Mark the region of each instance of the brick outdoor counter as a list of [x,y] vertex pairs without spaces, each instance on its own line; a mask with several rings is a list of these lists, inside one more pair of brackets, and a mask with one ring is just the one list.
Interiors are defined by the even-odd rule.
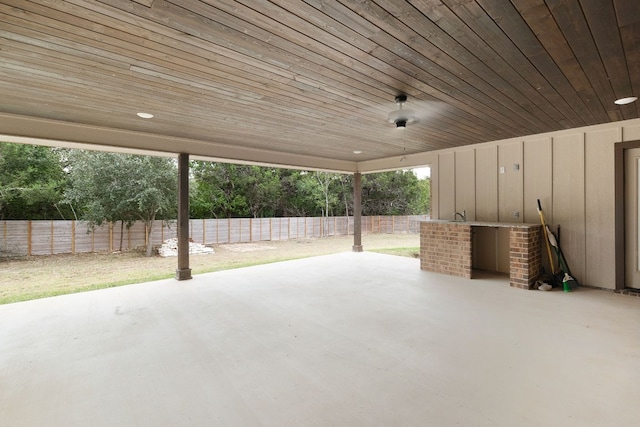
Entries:
[[541,260],[542,248],[542,227],[538,224],[479,222],[423,221],[420,225],[420,265],[422,270],[473,279],[472,252],[472,231],[474,227],[504,227],[509,228],[509,264],[510,286],[526,289],[532,289],[540,273],[542,266]]

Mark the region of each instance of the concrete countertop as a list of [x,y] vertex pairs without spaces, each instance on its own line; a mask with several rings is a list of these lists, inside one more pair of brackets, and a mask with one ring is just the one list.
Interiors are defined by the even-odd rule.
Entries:
[[445,224],[464,225],[468,225],[474,227],[494,227],[517,228],[531,228],[541,226],[541,224],[527,223],[518,223],[498,222],[476,221],[464,221],[442,220],[426,220],[420,222],[432,223]]

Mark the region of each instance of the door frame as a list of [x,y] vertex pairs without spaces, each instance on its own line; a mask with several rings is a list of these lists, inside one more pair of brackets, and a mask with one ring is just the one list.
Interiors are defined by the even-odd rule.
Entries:
[[615,290],[621,290],[625,288],[625,264],[626,260],[625,245],[625,152],[627,149],[640,148],[640,140],[635,141],[621,142],[615,144],[615,148],[614,153],[615,157],[614,162],[615,176],[614,180],[615,184],[614,197],[615,209],[614,207],[615,227]]

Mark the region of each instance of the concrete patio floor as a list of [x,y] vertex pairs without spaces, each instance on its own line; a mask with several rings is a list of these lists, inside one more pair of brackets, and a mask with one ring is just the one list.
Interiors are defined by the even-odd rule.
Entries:
[[640,299],[586,288],[573,293],[528,291],[510,288],[506,277],[468,280],[420,271],[418,260],[366,252],[338,254],[201,275],[190,281],[167,280],[0,306],[0,426],[512,426],[640,426],[637,400],[640,395]]

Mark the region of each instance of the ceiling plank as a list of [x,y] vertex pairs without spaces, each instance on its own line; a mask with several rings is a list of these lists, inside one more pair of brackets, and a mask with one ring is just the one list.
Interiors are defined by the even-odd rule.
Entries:
[[546,78],[548,83],[565,98],[569,104],[578,109],[578,114],[586,118],[593,116],[593,120],[586,120],[584,124],[593,124],[609,120],[609,116],[600,103],[582,93],[577,92],[567,76],[560,68],[540,43],[534,32],[530,28],[527,23],[510,2],[495,2],[488,0],[478,0],[478,3],[518,49],[511,49],[511,51],[520,50],[529,62]]
[[[631,92],[624,97],[640,94],[640,13],[638,13],[638,2],[635,0],[614,0],[617,21],[620,31],[620,35],[623,46],[624,56],[626,63],[626,67],[631,83]],[[627,109],[631,111],[631,117],[638,117],[640,114],[640,103],[636,102],[625,106],[620,106],[621,109]]]
[[[630,119],[634,117],[630,110],[624,109],[620,110],[614,106],[613,101],[617,99],[629,96],[632,92],[632,88],[617,21],[613,3],[590,0],[581,0],[582,8],[596,46],[601,65],[605,71],[606,80],[610,89],[610,103],[606,106],[615,111],[615,119]],[[640,5],[636,2],[636,14],[640,14]],[[597,87],[595,81],[593,85]]]

